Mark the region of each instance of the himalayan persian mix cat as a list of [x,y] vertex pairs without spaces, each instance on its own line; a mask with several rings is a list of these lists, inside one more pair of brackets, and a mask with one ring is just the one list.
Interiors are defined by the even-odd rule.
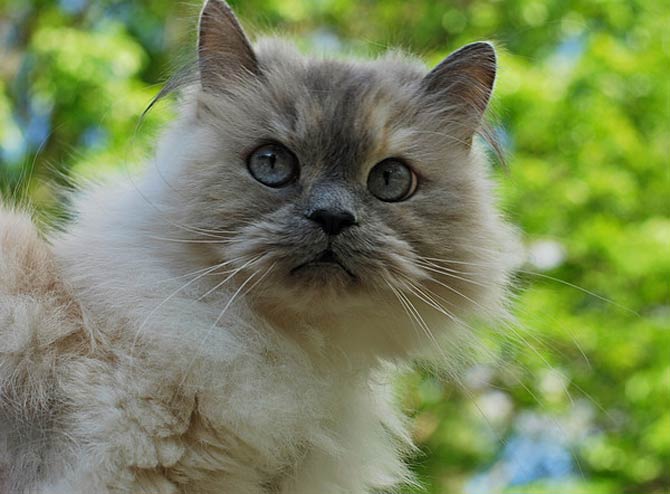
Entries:
[[[306,57],[281,39],[264,39],[252,45],[224,0],[207,0],[200,16],[197,77],[181,85],[180,116],[158,143],[154,162],[139,179],[89,187],[76,193],[71,223],[58,232],[39,235],[28,215],[6,207],[0,213],[0,493],[5,494],[174,494],[357,494],[392,491],[412,478],[402,459],[411,447],[406,420],[394,409],[386,376],[390,368],[435,347],[438,334],[453,342],[464,317],[504,315],[506,288],[515,262],[516,236],[497,211],[485,157],[477,139],[497,72],[494,48],[484,41],[464,46],[428,72],[420,62],[393,52],[370,62]],[[440,350],[447,360],[460,356],[447,345]]]

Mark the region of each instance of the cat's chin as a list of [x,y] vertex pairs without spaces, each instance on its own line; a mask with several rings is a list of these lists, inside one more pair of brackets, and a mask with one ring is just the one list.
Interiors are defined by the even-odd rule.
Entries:
[[346,274],[352,282],[357,281],[357,277],[350,267],[347,266],[346,262],[342,260],[340,256],[330,249],[326,249],[315,257],[297,265],[289,271],[292,276],[305,277],[315,277],[320,281],[327,281],[334,276],[337,277]]
[[314,310],[320,313],[337,312],[341,310],[343,306],[347,307],[365,305],[372,294],[371,288],[364,277],[360,276],[344,262],[339,260],[317,257],[291,266],[286,266],[282,269],[276,269],[266,278],[267,288],[261,291],[262,297],[298,312],[307,314]]
[[311,295],[320,296],[325,294],[347,296],[361,284],[359,278],[348,268],[343,264],[333,261],[316,261],[310,261],[295,267],[290,271],[288,276],[284,279],[284,283],[293,289]]

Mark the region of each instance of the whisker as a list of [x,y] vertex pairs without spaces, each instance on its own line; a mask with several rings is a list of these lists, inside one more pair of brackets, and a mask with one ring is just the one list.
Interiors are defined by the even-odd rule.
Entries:
[[244,297],[250,294],[253,289],[262,282],[264,278],[266,278],[276,265],[278,263],[274,262],[270,266],[261,277],[252,284],[247,291],[246,291],[241,295]]
[[[156,281],[156,284],[159,284],[177,280],[195,275],[202,272],[207,271],[206,275],[215,275],[224,274],[228,272],[219,273],[210,271],[211,265],[203,268],[184,274],[173,277],[165,278]],[[233,261],[227,261],[226,264],[227,264]],[[218,266],[221,266],[225,263],[222,263]]]
[[[434,309],[448,316],[455,323],[466,328],[470,333],[474,332],[473,328],[465,322],[442,307],[428,294],[424,292],[417,286],[409,282],[419,293],[414,292],[422,301]],[[526,385],[520,377],[513,374],[511,376],[514,381],[525,390],[526,393],[537,403],[541,405],[545,402],[535,392]],[[475,406],[480,414],[488,424],[490,429],[494,431],[493,427],[484,413],[477,404],[472,393],[462,384],[461,389]],[[494,432],[498,441],[503,445],[507,443],[501,436]],[[547,367],[551,369],[551,365],[533,348],[534,351],[540,356]],[[571,403],[574,405],[574,400],[566,388],[566,393]],[[553,419],[554,424],[562,431],[562,427],[557,420]],[[483,349],[489,354],[489,358],[495,357],[489,350]],[[439,296],[426,287],[424,287],[430,294]],[[456,382],[461,382],[457,377]],[[517,334],[517,338],[523,339]],[[524,468],[526,466],[519,464]]]
[[[452,368],[451,361],[438,346],[444,363],[447,364],[447,371],[455,383],[458,383],[461,390],[470,401],[495,436],[497,441],[503,446],[507,444],[506,439],[496,432],[495,428],[477,402],[474,395],[461,381],[457,370]],[[455,316],[435,302],[432,298],[415,285],[407,280],[406,280],[415,290],[414,295],[431,307],[448,316],[455,322],[462,323],[459,318]],[[396,291],[390,284],[389,286],[395,293]],[[433,336],[432,341],[437,343]],[[466,323],[466,328],[471,329]],[[526,468],[523,464],[519,466]]]
[[478,308],[481,309],[484,314],[490,315],[493,313],[489,309],[483,306],[475,300],[459,291],[453,287],[449,286],[449,285],[438,280],[431,276],[430,281],[440,285],[457,295],[462,297],[474,305]]
[[[255,271],[240,285],[227,302],[216,319],[207,331],[200,342],[198,350],[200,350],[204,344],[230,307],[244,289],[247,284],[259,273]],[[199,355],[199,351],[197,350],[184,371],[183,377],[177,387],[173,399],[176,398],[177,393],[183,386]],[[273,263],[260,278],[261,281],[269,272],[274,267]],[[243,295],[247,295],[259,283],[255,283]]]
[[407,297],[400,291],[398,291],[398,296],[400,299],[404,299],[410,311],[414,316],[417,322],[424,333],[430,340],[442,357],[446,360],[446,356],[443,352],[441,347],[439,343],[428,326],[423,318],[420,313]]
[[518,272],[539,277],[565,285],[602,301],[606,303],[610,304],[635,316],[640,317],[639,313],[608,298],[589,290],[559,278],[531,271],[519,269]]
[[234,239],[222,237],[216,240],[192,239],[185,239],[171,238],[155,236],[147,236],[147,238],[164,241],[177,243],[196,244],[229,244],[234,242]]
[[[434,258],[430,258],[422,256],[417,256],[418,264],[427,264],[444,270],[452,273],[464,275],[472,275],[473,273],[469,271],[463,271],[455,269],[451,267],[444,266],[431,260]],[[448,262],[447,260],[443,262]]]
[[[562,279],[541,273],[522,269],[515,269],[516,272],[541,278],[565,285],[604,302],[612,305],[637,317],[641,317],[639,313],[613,300],[585,288]],[[494,267],[498,265],[493,261],[489,263],[464,261],[449,259],[443,259],[431,257],[421,257],[424,259],[441,263],[467,265],[481,267]]]
[[199,301],[205,298],[212,293],[217,290],[237,274],[248,266],[258,261],[263,255],[258,255],[250,260],[240,267],[235,269],[229,276],[227,276],[224,280],[217,284],[205,293],[196,300]]
[[[572,340],[575,345],[579,351],[586,363],[590,366],[589,360],[587,356],[575,338],[573,336]],[[473,265],[482,266],[486,265],[483,263],[476,263],[460,261],[454,261],[439,259],[440,262],[453,262],[461,264]],[[547,275],[542,275],[538,273],[534,273],[529,271],[518,270],[525,273],[542,277]],[[536,335],[531,335],[540,345],[544,345],[545,343],[539,340]],[[553,279],[558,282],[562,282],[564,280],[557,279]],[[427,259],[433,259],[438,260],[437,258],[424,258]],[[557,351],[556,348],[552,348],[552,351]],[[575,286],[576,289],[580,289],[581,287]],[[559,349],[558,351],[559,353],[564,354]],[[597,293],[592,295],[598,297]],[[605,300],[612,303],[616,305],[615,303],[607,300]],[[525,345],[529,342],[524,341]],[[443,268],[451,270],[452,269],[451,268]],[[627,310],[623,306],[622,309]],[[511,326],[508,327],[512,330]],[[453,270],[457,272],[457,270]],[[536,350],[533,351],[537,352]]]
[[404,301],[402,300],[397,291],[387,280],[384,280],[387,285],[392,292],[400,303],[404,311],[412,325],[413,328],[418,337],[419,335],[415,322],[406,306]]
[[462,277],[458,275],[452,273],[451,270],[449,271],[444,270],[439,267],[432,267],[433,265],[427,265],[418,260],[417,264],[419,264],[422,268],[432,272],[440,274],[469,283],[484,288],[489,288],[488,286],[482,283],[475,280]]
[[164,211],[159,208],[154,202],[150,200],[144,192],[138,186],[130,174],[126,175],[130,181],[134,189],[147,204],[156,211],[165,222],[179,229],[180,229],[203,236],[208,236],[216,238],[220,238],[218,231],[205,229],[189,225],[184,225],[171,220],[167,216]]
[[169,301],[179,293],[194,283],[208,274],[234,261],[235,260],[231,260],[220,263],[214,265],[201,272],[196,276],[172,292],[150,312],[139,326],[137,330],[131,346],[131,356],[139,339],[141,333],[152,316]]

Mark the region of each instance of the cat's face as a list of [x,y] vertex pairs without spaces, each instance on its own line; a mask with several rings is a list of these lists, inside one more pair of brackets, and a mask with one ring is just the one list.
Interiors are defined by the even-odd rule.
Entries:
[[394,55],[369,62],[347,62],[306,58],[277,40],[266,40],[252,50],[231,15],[219,1],[210,1],[202,14],[200,47],[202,88],[198,94],[197,112],[187,133],[181,184],[185,222],[210,232],[217,231],[226,241],[210,244],[218,259],[229,262],[246,290],[258,285],[264,294],[285,304],[324,310],[345,298],[354,305],[391,297],[398,304],[397,293],[459,313],[455,308],[488,302],[505,282],[508,267],[500,258],[505,254],[510,235],[495,211],[481,153],[473,149],[472,138],[490,94],[495,68],[495,55],[489,44],[472,45],[451,57],[429,74],[417,63]]

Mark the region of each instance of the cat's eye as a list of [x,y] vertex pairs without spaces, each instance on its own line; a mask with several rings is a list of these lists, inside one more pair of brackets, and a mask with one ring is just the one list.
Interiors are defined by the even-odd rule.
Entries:
[[299,171],[298,161],[294,154],[285,147],[276,143],[264,145],[253,151],[247,158],[247,166],[250,173],[257,181],[269,187],[278,188],[287,185],[298,177]]
[[405,200],[412,196],[416,190],[417,184],[417,177],[410,167],[398,159],[390,158],[382,161],[373,167],[368,177],[367,183],[368,189],[374,196],[383,201],[388,202],[396,202]]

